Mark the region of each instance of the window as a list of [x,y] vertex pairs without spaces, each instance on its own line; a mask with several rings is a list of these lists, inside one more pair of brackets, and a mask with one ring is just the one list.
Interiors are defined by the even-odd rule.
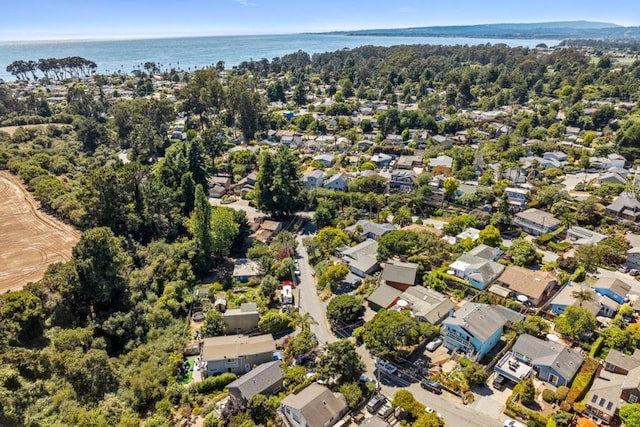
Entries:
[[596,403],[596,402],[598,398],[598,396],[594,394],[591,400],[592,403]]
[[549,380],[552,384],[557,385],[559,380],[560,379],[556,376],[552,374],[549,374]]
[[609,412],[612,408],[613,404],[612,402],[608,402],[607,407],[607,409]]
[[629,398],[629,402],[632,403],[636,403],[638,401],[638,397],[636,395],[632,394],[631,394]]
[[603,407],[605,403],[605,399],[603,398],[601,398],[599,402],[598,406]]

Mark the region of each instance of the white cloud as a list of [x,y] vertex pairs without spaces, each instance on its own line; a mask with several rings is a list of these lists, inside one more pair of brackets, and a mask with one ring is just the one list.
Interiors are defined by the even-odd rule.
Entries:
[[257,3],[251,2],[248,0],[232,0],[235,2],[244,6],[256,6],[256,4]]

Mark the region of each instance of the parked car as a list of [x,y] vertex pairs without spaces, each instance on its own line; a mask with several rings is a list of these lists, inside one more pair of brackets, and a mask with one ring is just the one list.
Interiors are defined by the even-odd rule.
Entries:
[[437,394],[441,394],[442,392],[442,385],[439,383],[435,381],[428,379],[423,379],[420,384],[423,389],[430,391]]
[[365,383],[372,383],[377,389],[377,383],[376,379],[369,377],[365,375],[361,375],[359,379],[360,382]]
[[367,411],[373,414],[385,403],[386,399],[383,395],[379,394],[376,394],[368,401],[367,406]]
[[518,421],[510,419],[508,419],[504,421],[504,427],[526,427],[524,424]]
[[379,369],[384,372],[392,375],[396,373],[397,371],[397,367],[396,367],[391,363],[387,361],[380,359],[376,359],[375,362],[375,366]]
[[311,276],[315,276],[315,270],[311,269],[310,272]]
[[296,269],[295,272],[294,272],[296,276],[300,276],[301,273],[300,273],[299,269]]
[[389,417],[393,412],[393,407],[391,403],[387,401],[380,407],[380,408],[377,413],[381,418],[385,419]]
[[288,280],[284,280],[277,285],[277,289],[283,289],[283,287],[288,286],[290,286],[293,290],[295,287],[295,283],[292,281]]
[[436,350],[438,347],[442,345],[443,341],[441,338],[436,338],[427,344],[426,347],[427,350],[432,352]]
[[505,388],[507,380],[506,379],[506,378],[500,375],[497,375],[494,380],[493,383],[493,387],[498,390],[502,390]]
[[618,271],[622,273],[626,273],[629,272],[629,268],[626,266],[623,265],[618,267]]
[[640,270],[636,269],[632,269],[628,271],[631,276],[636,276],[640,275]]

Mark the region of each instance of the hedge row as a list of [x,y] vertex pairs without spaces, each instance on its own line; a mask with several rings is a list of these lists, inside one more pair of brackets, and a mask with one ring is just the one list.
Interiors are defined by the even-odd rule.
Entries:
[[596,372],[598,365],[597,359],[587,358],[580,371],[576,376],[572,384],[566,399],[569,404],[571,404],[582,399],[589,389]]

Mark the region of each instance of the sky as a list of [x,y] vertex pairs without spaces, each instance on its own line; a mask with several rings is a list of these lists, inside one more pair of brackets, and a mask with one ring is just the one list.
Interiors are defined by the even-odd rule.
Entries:
[[213,35],[237,35],[274,34],[363,29],[396,28],[442,25],[463,25],[488,23],[537,22],[584,20],[614,23],[627,26],[640,26],[640,2],[633,0],[528,0],[357,0],[137,0],[19,0],[3,2],[0,12],[0,41],[37,40],[108,39]]

